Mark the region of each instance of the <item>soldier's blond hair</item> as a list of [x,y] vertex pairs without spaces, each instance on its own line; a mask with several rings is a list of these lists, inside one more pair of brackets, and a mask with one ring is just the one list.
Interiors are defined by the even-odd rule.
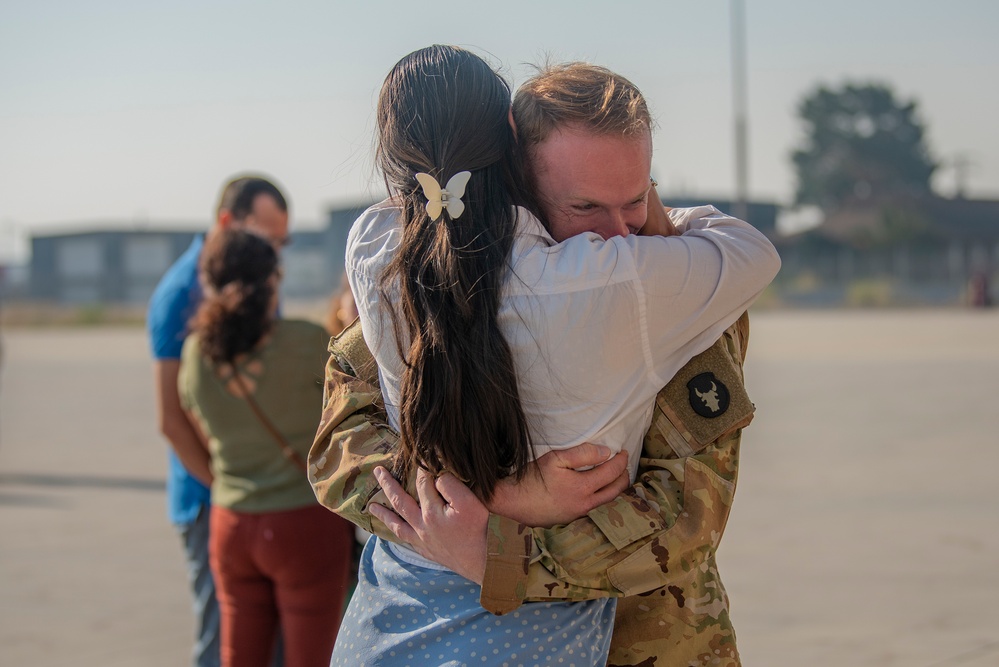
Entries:
[[538,73],[519,88],[513,100],[513,113],[517,125],[518,141],[528,150],[547,139],[552,133],[565,126],[576,125],[597,134],[611,134],[632,135],[651,130],[652,122],[645,99],[637,87],[627,79],[603,67],[583,62],[560,63],[541,66]]

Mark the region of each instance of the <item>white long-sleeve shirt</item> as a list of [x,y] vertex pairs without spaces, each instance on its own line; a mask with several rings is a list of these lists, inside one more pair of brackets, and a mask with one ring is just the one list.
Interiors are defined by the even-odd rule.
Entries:
[[[523,409],[530,425],[536,455],[586,442],[601,444],[613,451],[627,449],[633,479],[644,437],[651,420],[654,396],[689,359],[709,347],[748,307],[776,275],[780,262],[774,246],[756,229],[709,206],[672,210],[669,215],[681,234],[673,237],[617,237],[607,240],[588,232],[557,244],[534,216],[521,209],[498,321],[513,354]],[[389,199],[368,209],[355,222],[349,234],[346,257],[347,275],[357,303],[366,342],[377,361],[390,424],[398,429],[400,385],[403,367],[386,309],[396,305],[383,302],[379,289],[381,274],[397,250],[402,236],[401,210]]]

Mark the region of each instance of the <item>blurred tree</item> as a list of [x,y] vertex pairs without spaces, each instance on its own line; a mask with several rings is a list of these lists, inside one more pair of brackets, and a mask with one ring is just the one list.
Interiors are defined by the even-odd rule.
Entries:
[[806,96],[799,105],[798,114],[805,126],[806,135],[804,145],[791,154],[798,176],[796,204],[816,204],[828,213],[850,201],[930,193],[930,178],[937,165],[932,159],[925,141],[925,128],[917,116],[916,102],[898,100],[889,86],[876,83],[848,84],[837,91],[821,86]]

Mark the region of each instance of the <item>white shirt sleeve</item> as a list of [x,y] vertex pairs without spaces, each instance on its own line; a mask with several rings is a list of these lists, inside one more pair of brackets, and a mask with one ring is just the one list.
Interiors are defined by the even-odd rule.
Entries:
[[[645,321],[641,329],[647,336],[646,358],[660,382],[664,385],[687,360],[710,346],[728,327],[732,325],[775,277],[780,266],[780,259],[772,243],[760,232],[749,224],[721,213],[712,206],[679,210],[674,221],[682,235],[669,237],[629,237],[618,240],[629,245],[635,263],[640,317],[644,314]],[[687,341],[678,347],[677,341]]]

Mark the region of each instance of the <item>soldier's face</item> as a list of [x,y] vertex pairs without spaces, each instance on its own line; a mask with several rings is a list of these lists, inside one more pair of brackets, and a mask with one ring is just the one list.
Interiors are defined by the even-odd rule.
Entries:
[[549,222],[551,235],[559,242],[583,232],[593,232],[605,239],[636,233],[645,224],[650,183],[652,147],[649,131],[636,136],[594,134],[582,128],[570,126],[554,133],[531,150],[538,197]]

